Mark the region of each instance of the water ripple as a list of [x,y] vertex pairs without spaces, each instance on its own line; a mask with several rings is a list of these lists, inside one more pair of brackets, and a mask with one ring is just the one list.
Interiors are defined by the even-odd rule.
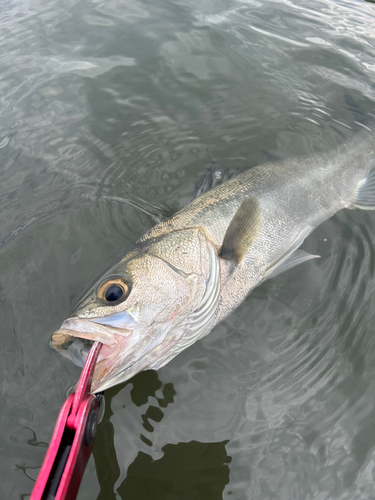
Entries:
[[[201,0],[80,2],[75,0],[41,3],[6,0],[2,6],[0,48],[0,162],[1,166],[0,297],[2,324],[0,400],[2,407],[0,440],[5,451],[0,459],[0,497],[17,498],[29,494],[32,481],[24,475],[39,468],[44,452],[35,442],[47,442],[67,388],[75,382],[79,372],[49,351],[48,336],[60,324],[87,289],[137,237],[181,206],[213,159],[222,168],[243,168],[270,159],[327,151],[353,134],[373,112],[375,13],[371,3],[342,0],[295,1]],[[374,331],[375,289],[374,214],[345,210],[316,229],[304,244],[305,250],[322,256],[263,284],[207,338],[191,347],[159,372],[144,373],[109,394],[102,440],[98,440],[96,467],[88,467],[79,498],[98,496],[97,470],[103,499],[128,493],[138,499],[139,491],[126,480],[128,472],[153,462],[165,484],[173,482],[164,455],[200,449],[186,443],[217,444],[228,460],[215,470],[229,476],[229,484],[222,484],[223,498],[282,499],[369,499],[374,497]],[[209,469],[209,453],[197,471],[194,480]],[[195,496],[186,482],[186,497]]]

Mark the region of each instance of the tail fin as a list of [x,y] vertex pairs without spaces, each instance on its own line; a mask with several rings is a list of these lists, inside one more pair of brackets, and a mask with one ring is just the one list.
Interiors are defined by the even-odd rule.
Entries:
[[364,179],[359,183],[355,199],[353,203],[355,207],[365,210],[375,210],[375,168],[372,168],[368,173]]

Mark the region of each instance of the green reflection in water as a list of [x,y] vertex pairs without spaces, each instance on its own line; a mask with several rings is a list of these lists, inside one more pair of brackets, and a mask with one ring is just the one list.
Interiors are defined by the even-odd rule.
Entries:
[[[225,445],[229,442],[205,443],[193,441],[187,443],[167,444],[162,448],[164,455],[157,461],[144,452],[139,452],[133,463],[128,467],[127,476],[117,490],[121,498],[134,500],[150,498],[167,500],[172,499],[216,500],[222,498],[223,489],[229,481],[229,464],[231,459],[226,452]],[[173,403],[176,392],[172,383],[163,384],[155,371],[147,371],[138,374],[132,380],[105,392],[105,412],[97,431],[93,453],[100,489],[98,500],[113,500],[119,497],[115,494],[115,485],[120,475],[120,468],[118,463],[114,441],[114,428],[110,419],[113,414],[111,407],[111,401],[127,384],[132,383],[131,398],[134,405],[139,407],[145,404],[151,396],[157,400],[159,407],[151,404],[141,416],[143,428],[151,433],[164,416],[162,409]],[[140,439],[147,444],[147,438],[141,434]],[[163,394],[157,398],[156,392]]]
[[227,464],[231,461],[226,452],[225,447],[228,441],[213,443],[201,443],[194,440],[188,443],[168,444],[162,448],[164,455],[160,460],[154,460],[147,454],[140,452],[133,463],[129,466],[127,477],[117,490],[123,500],[131,498],[134,500],[152,498],[156,500],[170,500],[174,499],[185,500],[217,500],[222,498],[222,493],[225,486],[229,481],[229,468]]

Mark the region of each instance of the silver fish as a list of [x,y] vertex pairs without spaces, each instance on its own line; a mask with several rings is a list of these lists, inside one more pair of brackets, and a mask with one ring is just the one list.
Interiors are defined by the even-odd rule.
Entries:
[[175,357],[178,353],[209,333],[215,325],[228,315],[241,303],[251,290],[265,280],[317,256],[308,254],[298,248],[315,227],[343,208],[375,209],[375,157],[371,133],[366,138],[358,136],[351,142],[328,154],[264,164],[246,171],[200,196],[171,218],[157,225],[139,239],[121,261],[111,268],[78,305],[73,313],[52,336],[52,346],[66,354],[64,347],[69,346],[73,357],[83,358],[84,342],[98,340],[104,344],[94,374],[93,391],[98,392],[125,381],[142,370],[158,369]]

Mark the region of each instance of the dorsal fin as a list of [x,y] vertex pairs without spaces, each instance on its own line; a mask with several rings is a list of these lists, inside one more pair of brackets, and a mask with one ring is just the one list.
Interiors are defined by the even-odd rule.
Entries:
[[228,180],[238,175],[244,171],[248,169],[248,167],[242,168],[230,169],[223,169],[217,166],[214,161],[205,171],[199,181],[190,197],[187,201],[183,206],[187,205],[197,198],[203,194],[227,181]]
[[221,250],[219,257],[225,260],[233,261],[237,266],[241,261],[254,241],[258,233],[261,220],[260,208],[257,199],[252,197],[247,197],[242,203],[235,214],[229,225],[225,234]]

